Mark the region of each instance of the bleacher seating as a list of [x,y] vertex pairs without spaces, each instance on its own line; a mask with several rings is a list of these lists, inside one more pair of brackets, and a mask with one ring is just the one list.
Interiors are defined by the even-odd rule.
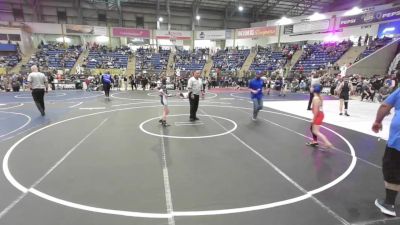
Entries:
[[7,44],[0,44],[0,69],[1,67],[3,72],[4,71],[7,69],[12,68],[18,64],[21,60],[21,57],[19,53],[19,46],[14,44],[9,44],[11,43]]
[[368,45],[365,51],[361,53],[361,54],[356,60],[356,62],[368,56],[376,51],[382,47],[388,44],[394,39],[390,38],[387,38],[385,37],[381,39],[376,39],[368,43]]
[[252,63],[250,67],[250,71],[274,71],[285,66],[287,62],[293,55],[297,48],[298,47],[291,46],[287,46],[289,47],[285,47],[282,51],[273,51],[269,48],[267,48],[259,47],[257,54]]
[[44,44],[40,46],[39,51],[34,55],[31,58],[28,62],[28,66],[37,65],[44,67],[52,68],[57,69],[61,69],[65,68],[68,69],[72,69],[80,55],[82,51],[81,45],[76,46],[72,45],[67,48],[63,48],[61,44]]
[[177,52],[176,57],[175,68],[178,68],[185,71],[192,71],[201,70],[203,69],[206,62],[205,58],[204,57],[207,53],[208,55],[208,50],[204,49],[198,49],[194,52],[191,52],[186,50],[182,50]]
[[125,47],[118,48],[114,50],[110,50],[105,46],[96,46],[91,49],[88,55],[87,59],[84,60],[84,66],[88,69],[113,69],[117,68],[118,69],[127,68],[129,55],[131,50]]
[[21,58],[17,53],[16,55],[0,56],[0,67],[3,68],[11,68],[17,65],[21,59]]
[[214,63],[213,68],[218,68],[222,71],[229,71],[240,70],[244,63],[250,53],[250,49],[240,50],[234,50],[236,49],[231,50],[225,49],[226,50],[221,50],[216,53],[213,57],[213,59]]
[[159,72],[166,69],[168,63],[170,52],[170,50],[165,50],[159,49],[159,53],[155,53],[154,50],[141,48],[137,50],[136,55],[136,70],[137,72],[141,72],[143,70],[152,70],[156,72]]
[[293,68],[294,71],[302,71],[307,74],[314,71],[321,69],[325,69],[329,64],[333,65],[353,44],[352,42],[344,41],[340,43],[325,43],[319,44],[315,43],[306,45],[303,54],[301,58]]

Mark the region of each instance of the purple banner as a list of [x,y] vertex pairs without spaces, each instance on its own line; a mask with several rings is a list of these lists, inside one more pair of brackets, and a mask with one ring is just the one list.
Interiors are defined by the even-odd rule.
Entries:
[[150,30],[145,29],[129,28],[117,27],[113,27],[112,30],[112,36],[115,37],[125,37],[136,38],[140,38],[149,39],[150,37]]
[[339,28],[359,25],[373,23],[384,21],[399,19],[400,17],[400,7],[395,7],[397,8],[392,8],[374,12],[371,12],[363,14],[353,16],[343,17],[340,20]]

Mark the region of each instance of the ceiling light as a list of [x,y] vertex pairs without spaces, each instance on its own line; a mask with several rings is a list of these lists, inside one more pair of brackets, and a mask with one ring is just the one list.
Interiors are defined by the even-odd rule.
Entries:
[[239,6],[238,9],[239,11],[243,11],[244,7],[243,9],[243,6]]
[[362,13],[363,12],[360,8],[356,7],[354,7],[350,10],[345,12],[344,15],[347,16],[357,15]]
[[196,17],[196,20],[200,20],[200,16],[198,14]]
[[163,22],[163,17],[159,17],[158,21],[161,22]]
[[315,12],[313,15],[309,16],[309,20],[312,21],[322,20],[327,18],[326,15],[318,13],[319,12]]
[[274,24],[279,25],[287,25],[293,23],[292,19],[286,18],[287,17],[283,17]]

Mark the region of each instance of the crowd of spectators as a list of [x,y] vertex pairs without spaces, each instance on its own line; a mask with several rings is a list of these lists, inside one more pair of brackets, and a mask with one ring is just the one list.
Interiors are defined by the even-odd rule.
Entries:
[[21,60],[21,56],[18,54],[14,54],[12,55],[0,56],[0,68],[11,68],[17,65]]
[[160,48],[159,49],[157,54],[156,49],[150,48],[138,48],[136,52],[136,70],[137,72],[141,72],[144,70],[151,70],[161,72],[159,71],[165,70],[167,69],[168,59],[169,61],[169,56],[171,51]]
[[283,47],[281,51],[272,51],[270,47],[265,48],[259,46],[258,49],[257,54],[253,62],[250,67],[250,71],[266,71],[270,74],[274,71],[279,70],[283,70],[287,62],[291,61],[292,58],[294,54],[297,50],[298,49],[298,45],[287,45]]
[[120,69],[127,68],[128,60],[133,54],[132,50],[128,47],[124,46],[113,49],[108,48],[107,46],[94,44],[91,48],[88,56],[83,62],[82,67],[89,69],[115,69],[113,68]]
[[72,69],[80,55],[82,51],[81,45],[72,45],[67,47],[62,43],[53,43],[45,44],[42,42],[38,47],[38,51],[33,55],[32,55],[27,64],[27,68],[33,65],[39,66],[40,70],[55,69]]
[[184,50],[180,50],[178,49],[174,58],[175,65],[174,68],[177,69],[186,71],[190,71],[201,70],[203,69],[210,52],[210,50],[208,49],[196,49],[192,51]]
[[245,61],[250,53],[250,49],[238,50],[237,48],[233,49],[229,49],[227,48],[223,50],[219,50],[212,58],[214,63],[213,68],[222,71],[230,71],[232,72],[237,71],[241,69]]
[[321,43],[307,44],[303,46],[303,53],[301,57],[294,67],[293,66],[293,71],[300,74],[307,73],[311,73],[312,71],[323,70],[333,66],[338,59],[350,48],[353,46],[353,42],[345,40],[339,43]]

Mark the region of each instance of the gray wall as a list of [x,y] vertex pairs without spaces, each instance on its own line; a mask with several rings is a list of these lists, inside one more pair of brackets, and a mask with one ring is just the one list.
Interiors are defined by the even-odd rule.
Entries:
[[389,67],[395,56],[397,51],[400,39],[380,49],[373,54],[366,57],[349,67],[346,72],[346,75],[357,74],[366,76],[379,75],[386,75]]

